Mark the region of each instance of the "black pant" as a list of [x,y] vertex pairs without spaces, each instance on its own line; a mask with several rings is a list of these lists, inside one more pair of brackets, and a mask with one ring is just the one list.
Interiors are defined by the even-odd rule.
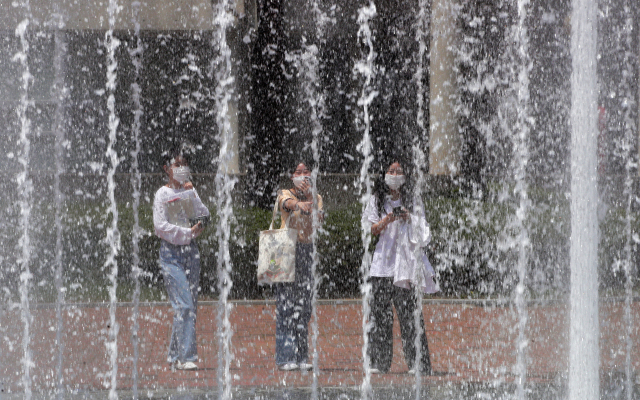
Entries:
[[[416,355],[415,341],[416,331],[414,315],[417,305],[417,301],[414,290],[404,289],[393,285],[393,278],[381,277],[371,277],[369,281],[372,285],[371,318],[373,326],[369,332],[369,341],[368,352],[371,362],[371,367],[376,368],[383,372],[387,372],[390,368],[393,355],[393,319],[392,300],[398,316],[405,359],[409,369],[413,368]],[[422,333],[421,338],[421,371],[425,374],[431,374],[430,357],[427,338],[424,326],[424,321],[421,312],[420,321]]]

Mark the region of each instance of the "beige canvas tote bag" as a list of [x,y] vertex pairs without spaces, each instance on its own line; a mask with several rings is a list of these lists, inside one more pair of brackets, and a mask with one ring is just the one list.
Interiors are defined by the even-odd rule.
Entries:
[[271,222],[269,230],[261,231],[259,237],[259,251],[257,277],[259,285],[287,282],[295,282],[295,256],[298,230],[288,228],[290,215],[285,222],[284,228],[280,229],[273,229],[275,219],[278,211],[279,197],[278,197],[274,206]]

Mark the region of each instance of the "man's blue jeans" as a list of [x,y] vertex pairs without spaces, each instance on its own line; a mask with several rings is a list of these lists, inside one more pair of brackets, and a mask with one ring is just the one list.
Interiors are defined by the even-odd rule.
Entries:
[[196,325],[197,299],[200,276],[200,257],[197,244],[193,241],[188,245],[174,245],[162,239],[160,250],[160,266],[163,274],[165,286],[174,312],[174,317],[168,357],[168,362],[172,363],[177,360],[181,362],[197,361]]
[[311,315],[311,302],[313,286],[313,277],[311,273],[313,245],[298,243],[296,247],[296,269],[295,282],[275,284],[276,304],[276,365],[283,365],[290,362],[299,363],[308,361],[308,326]]

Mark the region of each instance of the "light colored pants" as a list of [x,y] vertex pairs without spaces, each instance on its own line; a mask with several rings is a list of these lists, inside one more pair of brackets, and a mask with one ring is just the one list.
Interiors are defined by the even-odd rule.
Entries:
[[188,245],[174,245],[162,239],[160,250],[160,265],[169,299],[174,311],[174,317],[168,357],[168,362],[181,361],[179,362],[197,361],[196,325],[197,299],[200,276],[200,257],[197,244],[193,241]]
[[275,285],[276,303],[276,365],[282,365],[293,362],[297,363],[308,362],[308,326],[311,316],[311,304],[313,285],[313,277],[311,273],[313,245],[297,243],[296,248],[296,271],[295,282],[289,283],[279,283]]

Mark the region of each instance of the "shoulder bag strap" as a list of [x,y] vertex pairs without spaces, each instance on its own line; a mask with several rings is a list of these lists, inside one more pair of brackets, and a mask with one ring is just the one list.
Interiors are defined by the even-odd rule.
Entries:
[[277,196],[276,199],[273,210],[271,222],[269,228],[269,230],[273,230],[273,227],[275,219],[277,214],[279,202],[279,197],[281,196]]
[[[273,228],[277,213],[279,209],[279,201],[280,197],[281,196],[277,195],[273,210],[271,222],[269,228],[269,230],[273,230]],[[292,213],[289,213],[289,215],[286,220],[285,223],[285,228],[289,228],[289,222]]]

